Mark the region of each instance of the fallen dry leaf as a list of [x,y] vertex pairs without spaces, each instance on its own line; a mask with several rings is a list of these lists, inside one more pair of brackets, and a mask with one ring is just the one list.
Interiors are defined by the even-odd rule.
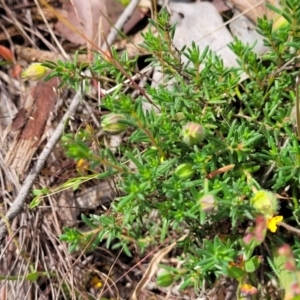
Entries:
[[12,67],[12,68],[9,72],[9,73],[11,77],[16,79],[20,78],[22,71],[22,67],[19,65],[21,64],[17,64]]
[[1,57],[8,62],[13,62],[14,59],[13,54],[11,51],[11,50],[4,46],[0,45],[0,57]]
[[[85,1],[79,0],[71,0],[63,3],[63,10],[67,20],[72,26],[68,26],[59,20],[56,24],[55,27],[60,34],[73,43],[77,45],[84,45],[87,41],[70,27],[74,27],[95,44],[99,46],[105,42],[104,38],[108,33],[111,27],[116,21],[124,10],[124,7],[116,0],[89,0]],[[126,33],[130,30],[144,17],[147,12],[144,7],[142,8],[137,8],[129,20],[124,24],[124,32]]]
[[[88,1],[72,0],[73,1],[63,2],[63,9],[67,17],[67,21],[89,39],[98,44],[97,36],[99,37],[98,31],[100,30],[106,35],[109,29],[109,24],[107,20],[102,17],[107,15],[105,1],[89,0]],[[60,21],[58,21],[55,26],[55,28],[60,34],[73,43],[77,45],[82,45],[86,43],[86,41],[83,37],[78,34],[71,28],[67,26]]]

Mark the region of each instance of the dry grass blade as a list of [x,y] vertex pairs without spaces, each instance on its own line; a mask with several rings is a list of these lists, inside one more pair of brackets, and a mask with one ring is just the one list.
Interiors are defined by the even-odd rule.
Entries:
[[130,299],[131,300],[136,300],[140,299],[138,297],[143,288],[144,288],[151,278],[155,273],[158,267],[158,265],[164,256],[168,253],[175,247],[178,242],[183,241],[186,237],[188,235],[184,235],[184,236],[177,240],[177,241],[166,247],[157,252],[152,259],[147,269],[142,278],[136,287]]

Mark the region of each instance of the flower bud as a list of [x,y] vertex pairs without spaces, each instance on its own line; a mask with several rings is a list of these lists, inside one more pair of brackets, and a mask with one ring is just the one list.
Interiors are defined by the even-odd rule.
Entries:
[[293,254],[292,249],[288,244],[285,244],[278,249],[278,254],[289,258],[293,258]]
[[168,287],[169,286],[173,283],[174,279],[174,275],[171,273],[167,271],[163,272],[162,274],[158,276],[156,281],[158,286],[164,287]]
[[253,198],[251,199],[250,204],[259,212],[263,214],[266,218],[270,218],[274,216],[277,213],[278,209],[278,201],[275,195],[271,192],[264,190],[260,190],[255,193],[255,194]]
[[206,194],[200,198],[199,201],[200,206],[202,211],[207,212],[211,211],[215,208],[216,204],[215,198],[214,195],[210,194]]
[[181,134],[183,138],[183,142],[189,145],[190,146],[192,146],[199,143],[204,139],[205,135],[205,131],[203,126],[197,123],[194,122],[190,122],[185,125],[184,125],[182,129]]
[[122,123],[118,122],[121,120],[125,120],[125,117],[121,114],[116,114],[112,113],[104,116],[101,123],[102,129],[107,133],[114,135],[121,133],[127,129],[127,124]]
[[39,63],[33,63],[23,72],[22,73],[22,78],[29,80],[38,80],[46,76],[49,69]]
[[186,118],[185,117],[185,116],[183,112],[177,112],[175,115],[175,120],[180,121]]
[[188,163],[182,163],[184,164],[180,164],[175,170],[175,174],[181,179],[185,180],[189,179],[193,176],[194,172],[194,170],[192,168],[192,164]]

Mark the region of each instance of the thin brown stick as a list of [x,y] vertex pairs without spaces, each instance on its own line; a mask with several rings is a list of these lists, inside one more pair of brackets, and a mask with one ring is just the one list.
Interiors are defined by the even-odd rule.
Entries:
[[300,236],[300,230],[285,223],[285,222],[282,222],[278,223],[278,225],[283,227],[289,231],[294,233]]

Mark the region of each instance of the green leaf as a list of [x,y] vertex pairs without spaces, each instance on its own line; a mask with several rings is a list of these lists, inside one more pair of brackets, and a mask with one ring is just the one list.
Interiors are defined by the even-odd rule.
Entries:
[[243,277],[245,273],[242,269],[235,266],[233,266],[228,268],[228,276],[232,278],[239,279],[237,278],[241,278]]
[[280,255],[278,254],[277,249],[273,251],[274,254],[273,263],[279,278],[280,284],[281,287],[287,292],[291,290],[292,286],[296,281],[296,275],[294,270],[289,270],[286,268],[286,264],[289,260],[288,256]]
[[81,219],[82,217],[83,222],[91,228],[94,228],[95,229],[99,227],[96,225],[88,218],[83,214],[81,214]]
[[39,206],[40,203],[42,199],[42,197],[38,196],[37,196],[30,202],[29,207],[31,209],[32,209]]
[[249,273],[251,273],[257,270],[260,265],[261,261],[261,258],[258,256],[253,256],[250,260],[245,262],[245,271]]
[[39,277],[39,273],[37,272],[33,272],[28,274],[24,277],[28,280],[31,281],[37,281]]
[[277,7],[274,6],[269,3],[266,2],[265,5],[266,7],[275,12],[286,19],[291,25],[293,21],[290,15],[287,13],[283,11]]

